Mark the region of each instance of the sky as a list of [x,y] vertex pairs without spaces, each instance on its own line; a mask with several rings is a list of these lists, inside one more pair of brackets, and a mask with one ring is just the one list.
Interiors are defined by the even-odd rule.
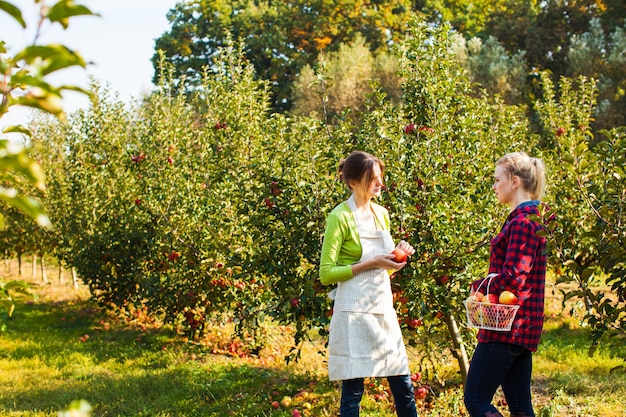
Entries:
[[[87,88],[90,76],[109,86],[110,91],[119,93],[119,98],[126,102],[139,97],[153,88],[151,80],[154,72],[151,60],[154,50],[155,40],[170,28],[165,14],[177,4],[178,0],[75,0],[75,4],[82,4],[101,16],[78,16],[70,19],[68,28],[64,31],[59,23],[48,27],[40,36],[38,44],[60,43],[80,53],[86,61],[92,63],[86,68],[73,68],[62,70],[56,75],[48,79],[53,85],[70,84]],[[35,35],[35,26],[39,8],[33,0],[7,0],[21,9],[28,26],[24,29],[0,10],[0,40],[5,41],[9,54],[13,55],[27,45],[32,43]],[[4,126],[27,123],[31,111],[25,108],[13,107],[0,118],[0,131]],[[87,106],[88,102],[86,96],[71,92],[66,92],[63,97],[63,108],[68,113]],[[47,0],[48,5],[54,4],[55,0]]]

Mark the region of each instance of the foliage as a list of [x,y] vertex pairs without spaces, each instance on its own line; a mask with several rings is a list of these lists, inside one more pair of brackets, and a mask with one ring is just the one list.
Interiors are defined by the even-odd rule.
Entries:
[[599,19],[591,19],[589,31],[572,37],[568,57],[570,64],[569,72],[572,77],[581,75],[598,80],[598,106],[594,114],[595,118],[601,126],[621,126],[626,124],[626,75],[623,70],[626,65],[626,26],[616,28],[612,34],[605,35]]
[[465,314],[462,302],[468,295],[469,283],[486,275],[488,241],[496,233],[504,214],[494,202],[490,187],[495,161],[512,149],[533,149],[532,141],[527,132],[527,125],[520,110],[502,103],[498,98],[474,97],[467,74],[458,63],[453,53],[449,27],[435,28],[416,24],[411,38],[403,46],[401,58],[404,86],[403,128],[389,126],[376,119],[378,112],[370,110],[363,131],[363,135],[380,135],[388,141],[380,141],[375,153],[383,155],[388,167],[388,195],[385,199],[392,212],[392,221],[400,227],[396,236],[409,238],[419,255],[395,279],[407,302],[407,316],[421,319],[424,324],[408,339],[414,343],[423,343],[434,352],[442,350],[442,344],[454,352],[463,373],[466,366],[465,347],[459,338],[461,332],[466,343],[474,335],[465,328],[457,329]]
[[523,102],[524,94],[526,87],[526,67],[523,51],[519,51],[510,57],[507,52],[494,37],[490,37],[483,43],[480,38],[475,37],[468,41],[462,36],[458,34],[452,37],[453,46],[455,55],[462,65],[468,72],[472,81],[476,84],[477,88],[482,90],[485,95],[500,95],[507,104],[514,104]]
[[[59,117],[63,116],[60,100],[64,90],[82,90],[74,86],[56,86],[48,82],[49,77],[58,71],[74,66],[85,67],[86,63],[78,53],[70,50],[64,46],[55,44],[41,45],[37,41],[45,23],[58,23],[66,30],[71,17],[93,14],[87,8],[69,1],[62,0],[49,7],[42,4],[34,42],[11,56],[4,40],[0,39],[0,118],[13,106],[23,106],[44,111]],[[29,152],[16,143],[5,139],[0,139],[0,199],[13,208],[17,208],[30,217],[41,227],[50,228],[50,221],[39,201],[30,194],[45,190],[45,177],[39,164],[29,157]],[[28,287],[23,281],[1,282],[0,300],[11,317],[15,305],[10,291],[26,291]],[[0,1],[0,11],[6,13],[23,28],[27,26],[20,8],[6,1]],[[8,126],[2,133],[14,132],[29,135],[30,131],[22,126]],[[0,213],[0,228],[4,230],[5,218]]]
[[[71,85],[55,86],[47,82],[47,77],[59,71],[75,66],[85,67],[86,63],[79,53],[71,50],[64,46],[55,44],[43,45],[37,43],[40,34],[46,23],[58,23],[67,29],[70,18],[82,15],[93,15],[89,9],[81,5],[75,5],[73,1],[61,0],[50,7],[41,4],[41,13],[33,43],[18,51],[13,56],[8,55],[5,41],[0,41],[0,70],[2,85],[2,99],[0,103],[0,116],[6,113],[10,106],[19,105],[39,109],[57,116],[63,116],[63,111],[61,105],[62,92],[68,90],[83,91],[79,88]],[[0,5],[0,9],[8,14],[25,29],[26,23],[19,8],[4,0]],[[8,131],[24,131],[17,127]]]
[[[52,24],[58,23],[66,30],[69,24],[69,19],[76,16],[93,14],[89,9],[72,1],[59,1],[51,6],[41,5],[40,18],[36,25],[37,29],[32,43],[11,56],[4,40],[0,40],[0,117],[8,112],[10,106],[23,106],[41,110],[61,118],[64,114],[61,105],[62,92],[68,90],[84,92],[80,88],[70,85],[56,86],[48,82],[48,78],[59,71],[75,66],[85,67],[86,64],[80,54],[62,45],[51,44],[43,45],[37,42],[41,32],[47,23]],[[0,189],[0,199],[21,210],[34,219],[41,227],[50,227],[50,222],[41,205],[36,199],[25,193],[29,192],[31,187],[41,191],[45,190],[44,176],[39,164],[28,157],[28,152],[16,143],[3,139],[0,143],[0,175],[3,185]],[[0,10],[6,13],[23,28],[27,27],[21,9],[4,0],[0,5]],[[4,129],[4,133],[21,133],[29,136],[30,131],[22,126],[10,126]],[[4,219],[0,216],[0,226],[4,226]]]
[[[591,137],[589,129],[597,90],[593,81],[580,76],[576,84],[568,79],[562,79],[557,93],[548,77],[544,76],[544,101],[536,106],[545,130],[553,133],[551,146],[554,150],[546,153],[551,159],[550,165],[560,167],[552,174],[550,191],[552,207],[557,214],[559,226],[551,231],[553,261],[558,275],[557,284],[575,284],[573,288],[563,289],[565,300],[576,297],[584,301],[587,310],[584,319],[592,329],[592,353],[601,340],[614,348],[617,355],[624,358],[624,336],[626,329],[626,277],[624,265],[624,211],[626,183],[623,170],[626,146],[623,128],[601,132],[602,138]],[[595,286],[604,282],[612,288],[609,294],[599,290]]]
[[[320,52],[336,51],[339,45],[352,43],[358,36],[362,36],[373,50],[386,49],[386,45],[401,40],[410,14],[410,1],[398,0],[383,2],[373,1],[333,0],[264,2],[209,0],[195,0],[190,2],[180,2],[167,14],[172,29],[157,39],[155,49],[163,51],[167,62],[173,64],[173,78],[180,85],[186,84],[189,91],[200,82],[205,68],[212,69],[216,52],[227,44],[230,35],[244,42],[245,57],[252,63],[259,78],[270,82],[272,92],[271,99],[273,109],[280,111],[288,110],[292,104],[291,87],[304,65],[314,65]],[[153,58],[155,70],[155,81],[159,80],[160,55],[156,53]]]
[[[438,24],[450,24],[453,28],[470,37],[480,34],[491,21],[494,15],[500,12],[508,10],[511,6],[507,0],[480,0],[476,1],[464,0],[424,0],[423,12],[434,20]],[[519,0],[514,6],[519,8]]]
[[329,123],[333,123],[338,116],[346,110],[364,111],[366,98],[374,90],[370,80],[375,80],[383,91],[388,92],[387,96],[395,102],[400,101],[400,81],[397,75],[398,67],[398,61],[396,56],[381,52],[374,56],[362,37],[358,37],[352,45],[340,45],[337,52],[319,53],[318,62],[314,69],[308,64],[302,69],[293,86],[294,106],[291,113],[299,115],[315,115]]

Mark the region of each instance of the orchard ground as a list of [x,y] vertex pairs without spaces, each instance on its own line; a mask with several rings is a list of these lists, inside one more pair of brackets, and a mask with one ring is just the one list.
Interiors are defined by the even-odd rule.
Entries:
[[[1,266],[3,279],[23,279],[31,283],[38,300],[21,299],[11,320],[2,319],[8,328],[0,336],[0,416],[27,417],[55,416],[73,400],[84,398],[92,404],[95,416],[323,416],[337,416],[340,385],[328,381],[325,365],[324,341],[318,338],[303,347],[301,359],[296,363],[286,364],[283,358],[289,353],[291,328],[287,326],[271,326],[266,346],[258,355],[247,354],[246,345],[228,338],[232,323],[215,324],[202,341],[187,341],[173,330],[148,319],[138,311],[126,316],[114,316],[103,312],[90,301],[88,288],[73,289],[71,282],[59,284],[54,267],[48,270],[48,284],[43,284],[40,270],[33,278],[31,264],[23,263],[21,278],[17,273],[17,263],[11,262]],[[626,372],[623,362],[610,356],[600,348],[592,357],[588,357],[589,331],[579,325],[582,304],[574,300],[562,309],[558,289],[552,283],[547,288],[545,333],[535,360],[532,386],[537,415],[543,417],[587,416],[620,417],[626,408]],[[435,368],[424,365],[419,347],[409,347],[412,371],[421,375],[414,377],[416,388],[427,387],[427,397],[418,400],[420,416],[466,416],[462,401],[462,391],[453,358],[444,355]],[[394,416],[385,380],[369,380],[361,414],[374,417]],[[499,393],[495,401],[508,415],[503,397]]]

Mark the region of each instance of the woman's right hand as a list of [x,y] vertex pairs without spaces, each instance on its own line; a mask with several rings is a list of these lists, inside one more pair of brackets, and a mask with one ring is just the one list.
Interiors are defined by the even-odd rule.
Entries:
[[375,256],[364,262],[352,264],[353,277],[360,273],[368,270],[377,268],[382,269],[389,271],[397,271],[403,268],[406,264],[406,262],[394,262],[395,255],[391,253],[386,254],[382,254]]
[[388,254],[383,254],[375,256],[371,259],[374,263],[373,268],[379,268],[387,270],[396,270],[396,271],[401,269],[406,265],[407,261],[401,262],[395,262],[395,256],[392,252]]

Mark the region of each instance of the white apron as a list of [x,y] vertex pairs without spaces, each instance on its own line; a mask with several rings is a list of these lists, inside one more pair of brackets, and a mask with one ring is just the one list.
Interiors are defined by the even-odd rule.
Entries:
[[[328,367],[330,380],[342,380],[369,377],[382,377],[409,374],[408,359],[393,303],[389,273],[383,269],[372,269],[361,273],[346,281],[338,283],[329,333],[329,354]],[[388,230],[364,230],[355,214],[356,206],[352,198],[347,201],[354,215],[362,249],[361,262],[380,254],[390,253],[396,247]]]

